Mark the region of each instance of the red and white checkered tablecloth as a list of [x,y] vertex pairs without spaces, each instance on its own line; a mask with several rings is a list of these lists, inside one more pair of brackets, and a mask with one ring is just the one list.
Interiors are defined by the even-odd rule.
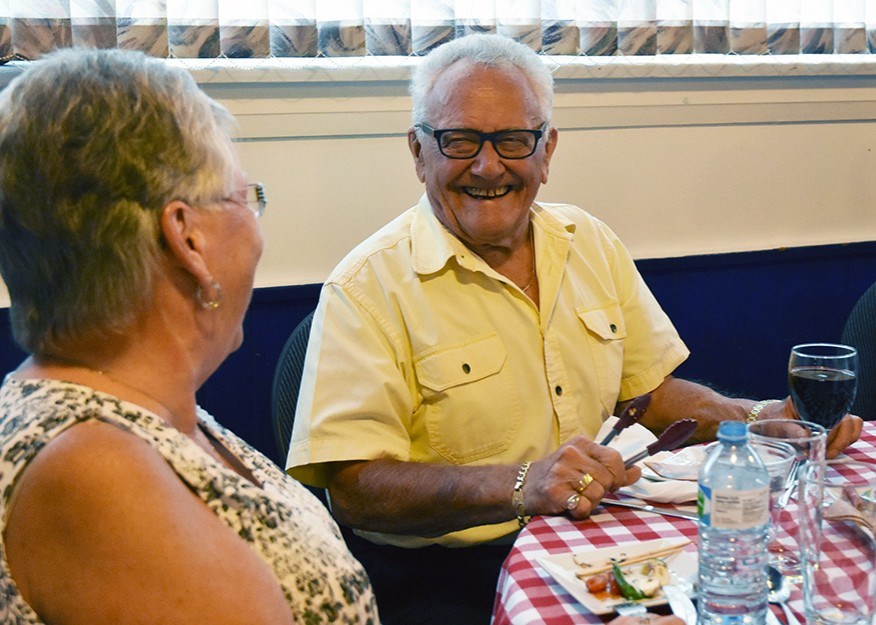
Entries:
[[[519,534],[500,574],[492,621],[492,625],[567,625],[608,622],[610,616],[601,617],[591,613],[560,586],[537,562],[537,558],[547,555],[616,545],[628,542],[667,538],[686,537],[694,542],[687,548],[695,552],[697,537],[697,521],[612,506],[597,508],[597,513],[585,521],[574,521],[564,516],[534,518]],[[867,422],[862,438],[846,451],[848,458],[876,464],[876,422]],[[796,587],[788,604],[802,621],[802,593]]]

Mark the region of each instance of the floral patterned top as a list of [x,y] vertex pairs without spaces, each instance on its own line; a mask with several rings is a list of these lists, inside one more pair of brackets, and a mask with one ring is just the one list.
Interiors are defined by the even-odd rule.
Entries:
[[[40,449],[72,426],[95,419],[117,426],[147,441],[166,461],[192,492],[196,493],[217,516],[245,540],[274,571],[297,622],[307,625],[326,623],[378,625],[376,604],[367,574],[346,548],[338,529],[325,507],[302,485],[285,475],[274,463],[220,425],[199,407],[198,417],[204,427],[237,456],[262,486],[257,486],[215,460],[190,439],[156,415],[136,405],[81,385],[53,380],[18,380],[7,377],[0,389],[0,533],[5,529],[10,499],[18,478]],[[3,544],[0,540],[0,625],[36,625],[44,622],[24,600],[10,574]]]

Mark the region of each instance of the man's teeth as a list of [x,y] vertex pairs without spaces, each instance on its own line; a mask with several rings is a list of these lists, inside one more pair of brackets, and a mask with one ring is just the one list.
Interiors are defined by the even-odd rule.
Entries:
[[489,198],[501,197],[510,191],[510,186],[505,186],[495,189],[483,189],[468,187],[465,189],[466,193],[474,197]]

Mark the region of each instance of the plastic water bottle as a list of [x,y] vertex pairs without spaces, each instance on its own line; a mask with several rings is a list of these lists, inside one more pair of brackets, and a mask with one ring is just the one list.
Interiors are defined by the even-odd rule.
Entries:
[[766,568],[768,563],[767,536],[769,525],[769,475],[758,455],[748,443],[747,426],[742,422],[723,421],[719,426],[718,441],[701,468],[698,478],[699,550],[698,592],[698,625],[763,625],[766,619],[768,589]]

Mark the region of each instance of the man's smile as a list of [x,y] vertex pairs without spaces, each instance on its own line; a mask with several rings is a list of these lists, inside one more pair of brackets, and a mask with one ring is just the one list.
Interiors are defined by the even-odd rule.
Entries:
[[506,195],[511,191],[512,187],[508,185],[492,189],[486,189],[475,187],[464,187],[465,193],[471,197],[478,199],[493,199],[502,197]]

